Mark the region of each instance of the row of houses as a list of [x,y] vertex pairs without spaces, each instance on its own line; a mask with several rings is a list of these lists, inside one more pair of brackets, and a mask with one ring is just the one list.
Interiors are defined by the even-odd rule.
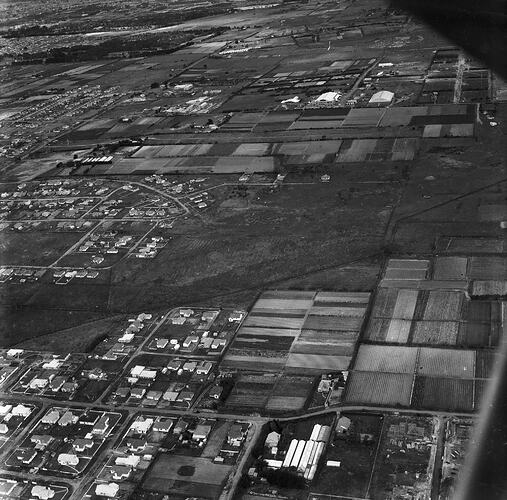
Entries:
[[93,410],[88,411],[58,407],[52,407],[44,414],[23,443],[9,457],[6,461],[6,465],[22,469],[27,468],[35,470],[43,466],[48,472],[75,475],[83,471],[100,448],[119,420],[121,415],[116,413]]
[[23,422],[31,415],[35,407],[21,404],[14,405],[6,403],[0,403],[0,436],[7,436],[11,435],[13,431],[20,427]]
[[160,403],[164,406],[171,406],[179,403],[179,406],[189,407],[195,397],[197,387],[203,383],[212,375],[214,365],[211,361],[174,358],[169,360],[165,367],[153,367],[142,365],[134,365],[112,394],[112,401],[119,400],[131,404],[153,407]]
[[27,485],[26,482],[19,482],[13,479],[5,478],[0,478],[0,497],[5,498],[31,498],[39,500],[49,500],[56,497],[56,489],[55,487],[38,484],[33,484]]

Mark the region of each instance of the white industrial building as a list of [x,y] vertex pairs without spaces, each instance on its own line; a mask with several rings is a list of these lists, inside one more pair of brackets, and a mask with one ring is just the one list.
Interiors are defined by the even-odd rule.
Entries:
[[283,461],[279,460],[271,459],[266,460],[266,465],[271,468],[293,468],[308,481],[312,481],[316,473],[319,461],[325,450],[326,445],[330,438],[331,434],[331,428],[327,425],[316,424],[313,428],[309,440],[303,440],[293,439],[290,443]]

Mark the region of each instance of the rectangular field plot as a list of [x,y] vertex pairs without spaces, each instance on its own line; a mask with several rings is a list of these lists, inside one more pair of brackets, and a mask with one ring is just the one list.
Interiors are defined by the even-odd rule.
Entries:
[[259,327],[266,327],[294,329],[299,329],[303,326],[304,318],[299,318],[263,316],[255,316],[249,315],[243,324],[246,326]]
[[300,410],[304,408],[307,398],[303,397],[293,396],[271,396],[268,401],[266,405],[266,409],[270,411],[278,411],[283,412]]
[[258,408],[264,407],[275,384],[275,377],[267,376],[241,375],[233,388],[231,393],[226,402],[227,406]]
[[281,371],[285,365],[286,357],[274,357],[239,355],[231,353],[232,349],[231,349],[220,366],[225,369],[242,371],[265,372],[273,372],[273,373]]
[[348,377],[345,399],[346,404],[367,404],[383,406],[409,406],[411,397],[413,378],[412,374],[387,373],[365,372],[352,372]]
[[[261,295],[242,325],[223,362],[224,368],[245,371],[263,371],[272,372],[281,371],[284,367],[287,373],[319,374],[328,371],[348,369],[364,318],[369,297],[368,293],[315,292],[297,291],[282,291],[268,290]],[[317,297],[321,300],[313,302]]]
[[[205,496],[210,499],[215,499],[219,498],[223,485],[232,469],[230,465],[217,464],[206,458],[178,455],[171,453],[162,453],[158,457],[146,476],[143,486],[145,490],[157,492],[158,497],[164,494],[175,495],[184,498],[188,496],[195,497]],[[180,472],[184,470],[191,471],[190,474]]]
[[484,202],[479,207],[479,219],[483,221],[495,222],[499,222],[507,220],[507,206],[504,204],[492,203]]
[[423,320],[436,321],[434,320],[445,321],[459,320],[461,315],[461,308],[464,297],[464,293],[460,292],[444,291],[438,291],[430,291],[423,316]]
[[414,347],[399,346],[365,345],[361,345],[356,358],[353,369],[357,371],[387,372],[392,373],[414,373],[418,353],[418,349]]
[[362,317],[348,317],[326,316],[320,315],[322,316],[308,316],[304,324],[303,328],[313,330],[333,330],[344,331],[355,330],[359,331],[361,327],[363,319]]
[[372,310],[372,317],[377,318],[391,318],[393,314],[399,291],[398,289],[394,288],[379,288],[376,295],[374,304]]
[[300,116],[300,112],[289,112],[273,111],[262,117],[259,123],[281,123],[283,122],[290,123],[296,120]]
[[294,130],[317,129],[333,129],[337,128],[341,126],[344,121],[339,119],[337,120],[309,120],[299,119],[290,126],[289,130]]
[[323,343],[324,345],[331,344],[353,343],[357,340],[358,332],[352,331],[343,331],[321,330],[315,330],[303,329],[297,340],[299,342]]
[[443,126],[439,124],[429,124],[424,126],[423,134],[423,138],[437,138],[441,136],[442,134],[442,130]]
[[213,172],[222,174],[227,173],[240,173],[271,172],[275,169],[275,158],[268,156],[244,156],[242,157],[219,157],[213,167]]
[[453,253],[453,252],[466,254],[481,253],[490,253],[495,254],[504,252],[505,248],[505,243],[503,239],[493,238],[478,238],[456,237],[443,237],[438,239],[437,251],[444,253]]
[[474,135],[474,124],[463,124],[449,124],[449,130],[447,135],[451,137],[470,137]]
[[393,310],[392,316],[394,319],[409,320],[413,318],[417,302],[419,292],[415,290],[408,290],[399,290],[397,294],[396,301]]
[[281,317],[294,318],[301,318],[307,315],[307,309],[273,309],[253,307],[250,313],[251,316]]
[[388,264],[388,269],[395,269],[418,270],[424,270],[428,269],[429,265],[429,260],[409,259],[389,259]]
[[479,300],[472,300],[467,302],[467,307],[464,316],[465,320],[471,322],[501,323],[501,302],[497,301]]
[[472,283],[472,297],[482,297],[486,298],[496,296],[503,296],[507,295],[507,281],[503,280],[477,280]]
[[498,355],[495,351],[489,350],[478,350],[476,357],[476,378],[488,378],[492,377],[493,369],[495,361]]
[[412,323],[408,320],[401,320],[376,318],[372,318],[370,321],[366,330],[365,336],[367,340],[379,342],[406,343],[408,340]]
[[393,319],[389,321],[389,322],[385,336],[385,341],[391,343],[406,343],[408,339],[410,332],[411,325],[411,321],[403,319]]
[[287,360],[286,368],[292,372],[297,372],[309,374],[316,374],[323,373],[328,371],[347,370],[349,366],[350,358],[349,356],[318,355],[314,354],[305,354],[293,353],[291,352]]
[[279,328],[248,327],[242,326],[239,330],[237,336],[247,337],[248,336],[265,336],[267,335],[271,337],[284,336],[288,336],[295,337],[299,334],[299,330]]
[[343,122],[342,127],[377,127],[380,122],[386,111],[385,109],[377,108],[352,108],[346,116]]
[[413,280],[425,280],[427,273],[427,269],[421,269],[399,268],[388,268],[385,273],[384,280],[397,280],[395,281],[404,280],[410,281]]
[[349,292],[318,292],[315,297],[315,303],[324,303],[328,302],[333,303],[341,303],[345,304],[352,303],[362,304],[366,307],[369,301],[370,294],[366,292],[355,292],[357,293]]
[[464,280],[467,276],[467,258],[463,257],[436,257],[434,261],[433,280]]
[[313,377],[283,376],[276,382],[266,406],[267,410],[276,411],[298,410],[304,408],[305,404],[313,389],[314,381]]
[[429,266],[429,260],[399,259],[389,259],[387,267],[384,276],[384,282],[395,281],[403,281],[422,280],[426,279],[427,273]]
[[262,294],[255,304],[252,310],[259,309],[307,309],[312,306],[315,293],[313,292],[285,292],[267,291]]
[[458,322],[444,321],[418,321],[414,323],[412,343],[416,344],[449,345],[455,345],[457,342],[460,325]]
[[284,353],[288,352],[295,337],[287,336],[278,336],[274,337],[269,335],[259,335],[255,336],[249,335],[246,336],[238,335],[234,341],[233,348],[236,351],[244,351],[256,353],[257,351],[276,352]]
[[352,143],[348,149],[342,149],[337,157],[337,162],[359,162],[366,161],[370,154],[374,152],[377,144],[377,139],[354,139]]
[[291,353],[308,354],[329,355],[347,357],[351,358],[354,352],[355,346],[355,341],[347,343],[333,343],[335,344],[327,343],[303,342],[299,340],[294,343],[291,349]]
[[507,279],[507,257],[491,257],[472,257],[470,260],[470,278],[474,280],[494,280],[498,281]]
[[260,299],[288,299],[286,300],[295,299],[313,299],[315,296],[315,291],[284,290],[265,290],[261,295]]
[[143,146],[135,152],[132,156],[132,157],[137,158],[152,158],[157,152],[161,150],[163,146],[152,146],[146,145],[148,146]]
[[155,156],[159,157],[192,156],[199,156],[208,154],[214,144],[209,143],[207,144],[194,144],[172,145],[167,145],[163,146],[160,150],[155,153]]
[[471,350],[458,350],[435,348],[420,348],[419,358],[417,362],[417,371],[419,375],[464,378],[473,378],[475,366],[475,351]]
[[251,311],[255,311],[258,309],[284,309],[288,310],[301,309],[307,309],[311,306],[313,302],[312,298],[308,299],[304,298],[266,298],[265,299],[263,295],[255,304]]
[[294,343],[291,349],[291,353],[310,354],[324,354],[340,356],[352,356],[358,336],[358,332],[350,331],[346,332],[319,330],[303,330],[298,338]]
[[238,146],[232,154],[232,155],[236,156],[263,156],[267,154],[270,148],[270,143],[243,143]]
[[419,140],[416,138],[397,138],[394,143],[391,154],[391,161],[408,161],[414,159],[419,148]]
[[489,386],[490,382],[489,380],[481,379],[475,379],[474,382],[474,410],[482,409],[481,408],[484,403],[483,399]]
[[90,121],[86,123],[77,129],[79,131],[100,130],[98,129],[106,130],[114,125],[115,121],[111,119],[99,119]]
[[339,318],[342,317],[361,317],[364,315],[365,309],[364,307],[357,307],[357,304],[356,307],[352,306],[351,307],[343,306],[332,306],[328,307],[318,306],[313,306],[309,311],[309,316],[334,316]]
[[400,107],[386,108],[385,112],[380,121],[379,127],[387,127],[394,126],[396,127],[409,125],[411,121],[413,116],[422,116],[427,114],[428,108],[425,106],[420,106],[416,107]]
[[448,378],[441,378],[417,376],[414,386],[414,392],[412,400],[412,407],[431,410],[452,411],[472,411],[474,407],[473,401],[474,393],[474,380],[470,379],[469,380]]
[[277,154],[290,156],[299,155],[328,154],[336,154],[340,149],[342,142],[341,140],[323,140],[321,141],[312,141],[290,142],[277,144],[273,149],[273,155],[276,151]]
[[487,323],[463,322],[459,326],[459,332],[456,341],[456,345],[466,347],[493,347],[497,345],[500,333],[500,323]]

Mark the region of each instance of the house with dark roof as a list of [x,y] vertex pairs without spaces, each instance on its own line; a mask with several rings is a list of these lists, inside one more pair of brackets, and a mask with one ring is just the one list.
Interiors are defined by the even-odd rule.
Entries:
[[240,447],[245,438],[247,429],[241,424],[233,424],[229,430],[227,437],[227,443],[231,446],[236,447]]
[[53,441],[53,437],[47,434],[42,435],[35,434],[31,436],[30,441],[36,444],[35,449],[39,450],[43,450]]
[[110,468],[112,478],[115,480],[124,480],[128,479],[130,475],[132,470],[130,467],[121,465],[115,465]]
[[37,453],[34,449],[18,448],[15,453],[16,458],[21,462],[26,465],[27,465],[31,464],[37,455]]
[[146,447],[147,445],[147,441],[142,439],[132,438],[128,438],[126,441],[126,445],[129,450],[130,451],[135,452],[139,452],[143,451]]
[[92,430],[92,434],[97,435],[104,435],[109,428],[109,418],[107,415],[103,415],[94,426]]

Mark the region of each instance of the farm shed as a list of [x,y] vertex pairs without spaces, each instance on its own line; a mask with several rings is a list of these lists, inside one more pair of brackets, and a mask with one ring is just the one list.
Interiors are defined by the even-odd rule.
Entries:
[[387,105],[391,103],[394,97],[394,93],[389,91],[383,90],[374,94],[370,99],[368,104],[370,105],[383,106]]

